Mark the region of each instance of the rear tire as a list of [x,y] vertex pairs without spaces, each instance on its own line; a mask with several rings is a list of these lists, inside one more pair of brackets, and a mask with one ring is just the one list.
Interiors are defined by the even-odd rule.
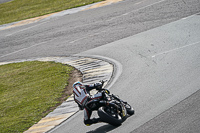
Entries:
[[109,114],[104,110],[105,108],[106,107],[102,107],[98,109],[98,114],[100,118],[102,121],[110,124],[114,126],[120,126],[123,121],[121,117],[121,115],[120,117],[118,113],[116,117],[114,117]]

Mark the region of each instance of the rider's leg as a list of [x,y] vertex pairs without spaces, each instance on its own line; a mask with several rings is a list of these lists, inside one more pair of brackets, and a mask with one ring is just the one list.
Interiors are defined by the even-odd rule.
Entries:
[[84,123],[85,125],[90,126],[92,124],[94,124],[100,122],[100,120],[101,119],[97,118],[90,119],[92,112],[93,111],[86,108],[84,108]]

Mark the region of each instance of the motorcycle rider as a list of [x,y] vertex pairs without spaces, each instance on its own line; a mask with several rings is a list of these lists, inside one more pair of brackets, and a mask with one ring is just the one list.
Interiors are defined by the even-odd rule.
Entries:
[[89,126],[96,123],[101,122],[100,119],[101,118],[96,118],[90,119],[93,110],[98,110],[99,107],[106,104],[106,101],[105,103],[103,102],[99,103],[99,102],[103,96],[103,93],[99,92],[92,96],[90,95],[90,91],[94,89],[98,90],[102,88],[103,84],[103,82],[99,82],[94,84],[88,85],[83,85],[83,83],[78,81],[73,84],[73,89],[74,99],[75,101],[78,105],[80,110],[84,110],[84,124],[88,126]]

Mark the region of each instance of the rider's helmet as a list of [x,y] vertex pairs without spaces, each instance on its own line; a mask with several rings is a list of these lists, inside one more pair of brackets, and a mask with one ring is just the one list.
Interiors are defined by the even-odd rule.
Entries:
[[78,81],[73,84],[73,88],[75,88],[76,84],[77,85],[83,86],[83,83],[79,81]]

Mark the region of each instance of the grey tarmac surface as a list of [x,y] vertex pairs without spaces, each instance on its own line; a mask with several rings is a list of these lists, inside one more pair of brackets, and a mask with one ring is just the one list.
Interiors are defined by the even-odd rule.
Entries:
[[[199,93],[197,93],[200,87],[199,82],[199,61],[200,63],[199,54],[199,38],[200,32],[199,25],[200,0],[194,0],[126,0],[118,3],[95,9],[84,11],[69,15],[47,19],[31,24],[0,31],[0,61],[5,61],[27,59],[35,57],[64,56],[78,55],[79,56],[99,56],[116,60],[122,64],[121,74],[116,82],[110,88],[111,92],[118,95],[135,107],[136,115],[131,117],[121,126],[116,128],[103,123],[86,127],[83,123],[83,112],[78,113],[53,130],[51,132],[133,132],[176,132],[187,131],[194,132],[198,131],[199,113],[198,99]],[[187,103],[196,108],[183,108]],[[168,122],[167,126],[164,122]]]
[[122,64],[122,73],[115,84],[111,87],[110,91],[118,95],[123,99],[127,100],[136,109],[136,114],[128,119],[122,126],[115,128],[103,123],[94,125],[87,127],[82,123],[83,112],[80,112],[52,131],[52,133],[71,132],[131,132],[135,133],[144,132],[153,132],[185,132],[189,131],[194,133],[199,130],[200,107],[199,109],[200,69],[200,15],[193,15],[191,16],[177,21],[124,39],[78,54],[79,56],[92,55],[98,55],[108,57],[116,60]]
[[139,33],[174,21],[194,14],[200,12],[200,4],[199,0],[190,0],[188,1],[180,0],[126,0],[120,2],[99,8],[84,11],[69,15],[54,17],[47,18],[38,22],[5,30],[0,30],[0,61],[5,61],[36,57],[64,56],[68,56],[79,53],[83,51],[107,44],[108,43],[130,36],[134,35]]

